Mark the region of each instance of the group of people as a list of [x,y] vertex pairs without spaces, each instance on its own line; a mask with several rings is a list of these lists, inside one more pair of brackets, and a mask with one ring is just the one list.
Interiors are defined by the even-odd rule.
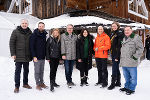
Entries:
[[[33,34],[28,26],[28,20],[24,19],[21,21],[21,25],[16,28],[12,33],[10,40],[10,49],[11,55],[15,62],[16,67],[15,72],[15,86],[14,93],[18,93],[20,85],[20,76],[22,65],[24,70],[23,77],[23,87],[29,89],[33,88],[28,84],[29,63],[32,59],[34,63],[34,73],[36,84],[36,90],[40,90],[48,88],[45,84],[43,78],[44,74],[44,70],[45,58],[49,62],[50,66],[50,91],[53,92],[55,87],[61,87],[56,82],[56,75],[58,66],[60,60],[64,60],[65,74],[68,88],[72,88],[75,84],[72,80],[73,67],[76,61],[76,67],[80,72],[80,77],[81,81],[80,86],[89,85],[87,81],[88,77],[88,72],[92,67],[92,59],[95,55],[95,59],[98,72],[98,80],[95,86],[101,86],[101,88],[105,88],[108,86],[108,90],[112,90],[117,86],[121,87],[121,76],[119,66],[122,66],[123,70],[123,74],[125,79],[125,84],[123,89],[122,87],[119,91],[126,92],[127,95],[134,94],[137,83],[137,74],[138,58],[142,55],[143,51],[143,44],[141,39],[138,35],[133,33],[132,28],[133,27],[127,26],[124,29],[124,33],[120,28],[119,22],[113,22],[111,26],[111,34],[105,34],[103,26],[99,26],[97,30],[97,36],[94,43],[94,38],[87,29],[82,29],[81,33],[77,36],[73,31],[73,25],[69,23],[66,27],[66,32],[61,35],[59,29],[53,29],[50,35],[47,40],[47,33],[44,28],[45,28],[45,24],[42,22],[38,22],[38,28],[33,31]],[[112,68],[111,83],[109,87],[108,85],[108,76],[107,63],[108,53],[110,53],[112,58]]]

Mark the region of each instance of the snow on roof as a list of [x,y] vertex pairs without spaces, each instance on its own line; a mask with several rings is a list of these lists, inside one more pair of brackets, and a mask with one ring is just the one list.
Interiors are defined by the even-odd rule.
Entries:
[[[107,24],[105,25],[110,24],[112,24],[113,21],[111,21],[101,18],[93,16],[85,16],[75,17],[71,17],[67,14],[65,14],[54,18],[46,19],[45,19],[41,21],[45,23],[45,28],[48,29],[57,28],[61,28],[67,26],[69,24],[77,25],[86,24],[90,24],[94,23],[101,24]],[[36,26],[37,28],[37,25]]]
[[[67,14],[66,14],[56,17],[48,19],[40,20],[45,23],[45,29],[60,28],[62,28],[68,25],[69,24],[77,25],[90,24],[94,23],[99,24],[107,25],[108,24],[112,24],[113,21],[108,20],[101,18],[93,16],[85,16],[75,17],[71,17]],[[145,29],[146,24],[136,23],[127,24],[123,23],[121,23],[119,24],[125,26],[127,25],[135,27],[133,28],[134,30],[139,29]],[[38,26],[36,23],[36,27]],[[146,26],[149,27],[150,29],[150,26]]]
[[20,25],[21,18],[22,19],[27,19],[29,22],[29,27],[32,29],[34,29],[37,22],[41,20],[37,18],[30,15],[24,14],[16,14],[12,13],[0,12],[0,17],[1,15],[0,20],[2,16],[3,18],[4,19],[6,20],[3,20],[0,22],[1,23],[2,23],[1,27],[0,25],[1,28],[2,26],[3,24],[4,28],[5,27],[9,27],[6,23],[4,26],[3,23],[4,23],[6,22],[4,21],[12,23],[15,27],[19,25]]

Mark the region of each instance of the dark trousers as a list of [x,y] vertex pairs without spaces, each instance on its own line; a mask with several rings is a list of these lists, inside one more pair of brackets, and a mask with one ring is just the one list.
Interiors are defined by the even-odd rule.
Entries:
[[80,68],[80,77],[88,76],[88,59],[84,58],[86,59],[82,59],[81,65]]
[[118,61],[115,61],[114,57],[112,57],[112,77],[115,77],[115,79],[120,79],[120,73],[119,66],[120,60],[118,58]]
[[15,87],[18,88],[20,87],[20,75],[22,67],[23,64],[24,73],[23,71],[23,85],[27,85],[28,84],[28,80],[29,66],[29,62],[17,62],[15,63],[16,67],[15,72],[15,78],[14,76],[15,80]]
[[57,58],[51,58],[49,63],[50,65],[50,81],[51,81],[55,82],[57,70],[59,63],[59,59]]
[[146,56],[147,60],[150,60],[150,49],[148,48],[146,48]]
[[67,83],[68,83],[72,82],[72,74],[74,62],[74,60],[64,60],[65,72]]
[[108,76],[107,63],[107,58],[96,58],[96,62],[98,73],[98,83],[101,83],[105,85],[108,85]]

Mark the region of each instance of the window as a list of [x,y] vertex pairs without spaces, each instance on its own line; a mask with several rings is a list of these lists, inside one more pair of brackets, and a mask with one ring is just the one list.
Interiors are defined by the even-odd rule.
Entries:
[[128,12],[135,15],[143,18],[148,20],[148,11],[145,4],[144,0],[128,0]]

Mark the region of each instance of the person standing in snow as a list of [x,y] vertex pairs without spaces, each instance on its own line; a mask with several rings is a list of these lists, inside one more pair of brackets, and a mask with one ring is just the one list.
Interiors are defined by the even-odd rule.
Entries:
[[47,32],[44,30],[45,26],[46,25],[42,22],[39,22],[38,24],[38,28],[34,30],[34,31],[30,38],[30,46],[31,54],[33,59],[34,65],[34,72],[35,70],[34,74],[36,83],[36,89],[38,90],[42,90],[42,88],[47,88],[47,87],[44,83],[43,77],[44,75],[44,67],[45,63],[46,49],[46,36]]
[[150,60],[150,36],[148,34],[146,37],[145,44],[146,52],[146,56],[147,60]]
[[140,58],[142,54],[144,49],[143,45],[142,40],[139,35],[133,33],[132,28],[133,27],[127,26],[124,28],[124,32],[125,36],[123,39],[122,43],[120,61],[120,65],[122,66],[124,78],[125,78],[125,83],[124,88],[121,88],[120,91],[122,92],[126,92],[127,95],[130,95],[134,93],[135,91],[135,89],[137,85],[137,70],[138,62],[138,58]]
[[61,49],[62,59],[64,60],[65,72],[67,83],[68,87],[71,88],[72,86],[76,86],[75,85],[72,81],[72,74],[74,63],[76,59],[76,46],[77,36],[73,31],[73,26],[72,24],[68,24],[66,28],[67,32],[66,32],[61,35]]
[[108,88],[108,90],[111,90],[115,88],[115,86],[119,86],[120,88],[121,84],[121,76],[119,68],[120,58],[121,40],[122,42],[124,35],[124,34],[122,30],[120,30],[120,26],[118,22],[113,22],[111,26],[111,32],[110,36],[111,40],[111,47],[110,51],[111,49],[112,63],[112,73],[111,78],[112,76],[111,83],[111,84]]
[[97,37],[96,37],[94,45],[94,48],[93,48],[95,52],[95,57],[98,73],[98,81],[95,85],[97,86],[101,84],[102,85],[102,89],[103,88],[107,87],[108,83],[108,73],[107,66],[108,50],[110,49],[111,45],[110,38],[104,31],[103,27],[101,26],[99,26],[98,29]]
[[50,66],[50,91],[54,92],[52,91],[54,91],[54,87],[60,87],[60,85],[59,85],[55,82],[56,78],[57,69],[59,64],[59,62],[61,58],[61,47],[60,38],[60,34],[59,29],[53,29],[52,32],[52,36],[51,34],[47,41],[46,46],[46,60],[49,62]]
[[92,68],[92,56],[94,53],[93,47],[94,43],[93,42],[93,36],[91,35],[90,34],[87,29],[83,29],[81,32],[81,33],[78,38],[77,43],[77,49],[76,47],[77,51],[77,65],[76,63],[77,67],[76,65],[77,69],[81,70],[80,71],[81,82],[80,86],[83,86],[85,84],[87,86],[89,85],[87,81],[88,77],[88,70]]
[[24,19],[21,20],[21,25],[19,26],[12,32],[9,43],[11,56],[15,62],[15,67],[16,65],[15,72],[15,76],[14,78],[15,82],[15,86],[14,93],[19,93],[20,81],[20,75],[22,67],[22,65],[24,70],[23,77],[23,87],[29,89],[33,88],[32,87],[28,85],[28,80],[29,66],[29,62],[32,60],[29,47],[29,39],[32,33],[32,32],[28,26],[29,25],[28,20]]

